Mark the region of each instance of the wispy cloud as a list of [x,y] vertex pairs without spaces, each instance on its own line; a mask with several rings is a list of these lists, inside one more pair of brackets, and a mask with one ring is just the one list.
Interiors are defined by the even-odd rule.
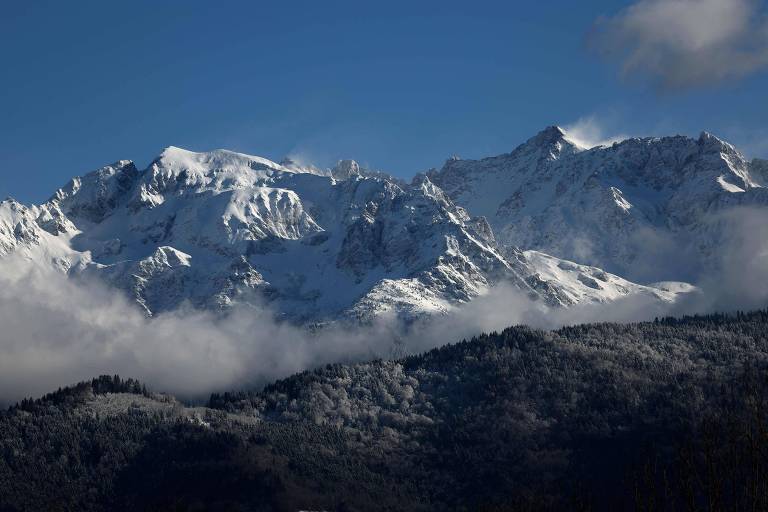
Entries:
[[591,115],[579,118],[576,122],[563,127],[566,133],[566,137],[573,142],[580,146],[588,149],[598,146],[609,146],[615,142],[619,142],[628,138],[628,135],[620,134],[609,135],[603,123],[596,115]]
[[768,28],[762,3],[757,0],[640,0],[613,16],[598,18],[588,38],[590,47],[607,58],[620,63],[622,77],[642,77],[650,80],[662,89],[683,89],[716,84],[731,80],[737,80],[768,67]]

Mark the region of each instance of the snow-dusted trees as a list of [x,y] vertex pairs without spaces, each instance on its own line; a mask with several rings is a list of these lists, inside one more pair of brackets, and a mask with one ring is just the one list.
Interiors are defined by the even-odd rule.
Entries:
[[650,503],[661,509],[739,510],[752,503],[759,510],[767,507],[764,473],[768,468],[768,381],[768,311],[730,315],[712,315],[625,325],[591,324],[544,332],[518,326],[399,360],[328,366],[273,383],[260,391],[230,392],[212,396],[208,408],[182,406],[171,398],[150,394],[136,381],[104,376],[0,413],[0,510],[61,509],[94,510],[123,509],[319,509],[334,510],[559,509],[580,503],[595,510],[648,509]]

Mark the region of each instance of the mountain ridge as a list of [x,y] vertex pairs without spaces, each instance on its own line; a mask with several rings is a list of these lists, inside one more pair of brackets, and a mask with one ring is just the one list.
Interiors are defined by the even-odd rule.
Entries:
[[691,246],[703,253],[695,265],[712,265],[706,258],[723,238],[723,226],[710,226],[707,217],[740,205],[768,206],[761,161],[748,162],[733,146],[704,131],[697,139],[682,136],[638,138],[592,148],[582,147],[561,128],[550,125],[511,152],[478,160],[449,159],[441,169],[417,175],[410,183],[363,169],[353,160],[342,160],[331,170],[223,150],[197,153],[169,145],[142,171],[130,160],[121,160],[69,181],[42,204],[26,206],[11,199],[0,204],[0,254],[16,255],[73,275],[93,275],[128,293],[149,315],[172,310],[188,303],[197,308],[222,309],[239,302],[266,304],[278,313],[301,323],[346,319],[364,322],[389,313],[407,319],[448,312],[506,282],[531,299],[550,306],[568,307],[578,303],[607,302],[640,293],[670,304],[694,288],[678,285],[635,284],[689,280],[691,275],[653,275],[640,267],[650,265],[635,254],[640,236],[692,238]]
[[[525,269],[506,260],[474,226],[466,212],[457,207],[426,179],[403,188],[393,180],[363,175],[355,163],[343,163],[344,178],[285,169],[271,161],[232,152],[195,153],[169,147],[142,172],[125,159],[70,181],[42,205],[29,207],[12,202],[1,203],[6,219],[2,246],[6,254],[22,252],[28,259],[46,260],[69,274],[94,274],[128,292],[150,314],[175,308],[188,300],[198,307],[223,307],[242,295],[255,292],[300,319],[322,319],[324,314],[363,317],[393,309],[403,312],[445,311],[451,304],[475,297],[497,279],[508,279],[530,296],[540,296],[518,273]],[[335,280],[336,287],[330,289],[326,280]],[[378,298],[366,301],[371,292]]]
[[[740,206],[766,207],[768,201],[759,161],[749,162],[731,145],[706,132],[696,139],[684,136],[631,138],[611,145],[584,149],[569,141],[564,130],[550,127],[509,153],[479,160],[448,160],[440,170],[431,170],[428,175],[452,199],[477,215],[486,216],[500,244],[522,247],[605,269],[634,281],[651,282],[670,278],[651,271],[660,258],[652,261],[647,247],[654,237],[690,256],[698,270],[710,269],[718,262],[706,259],[722,241],[723,231],[712,224],[723,211]],[[688,244],[676,244],[676,238],[691,238]],[[680,280],[691,279],[690,274],[675,276]]]

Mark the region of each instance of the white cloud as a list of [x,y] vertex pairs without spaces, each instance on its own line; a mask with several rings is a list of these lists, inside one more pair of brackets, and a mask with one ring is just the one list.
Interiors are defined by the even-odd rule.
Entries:
[[105,373],[116,373],[141,379],[157,389],[191,397],[204,395],[210,392],[283,377],[312,366],[341,360],[368,358],[379,354],[384,339],[391,339],[382,327],[374,326],[365,331],[341,332],[329,330],[318,335],[273,320],[272,312],[262,308],[235,310],[223,317],[199,311],[178,311],[148,319],[122,295],[95,282],[74,281],[54,272],[46,272],[17,261],[3,261],[0,276],[0,402],[16,400],[24,396],[38,395],[57,387]]
[[598,146],[610,146],[615,142],[619,142],[628,138],[628,136],[622,134],[609,136],[606,131],[603,125],[596,116],[592,115],[580,118],[575,122],[564,127],[563,128],[566,133],[566,138],[580,146],[589,149]]
[[745,310],[768,307],[768,233],[768,213],[764,208],[738,207],[708,219],[709,223],[723,225],[725,235],[718,248],[718,266],[714,272],[702,273],[698,283],[703,292],[693,310],[718,311],[740,309]]
[[768,28],[761,4],[756,0],[640,0],[612,17],[604,17],[597,20],[589,37],[590,46],[603,55],[621,63],[621,72],[624,77],[643,76],[665,89],[681,89],[736,80],[768,67]]
[[[586,319],[617,319],[607,308],[587,308],[555,313],[540,303],[532,302],[517,290],[503,285],[450,314],[407,326],[392,318],[382,318],[373,325],[355,328],[333,326],[314,332],[276,321],[272,312],[265,308],[236,309],[223,316],[191,310],[162,314],[150,319],[119,293],[96,282],[77,281],[54,272],[45,272],[21,262],[3,260],[0,266],[0,403],[9,403],[27,396],[39,396],[58,387],[103,374],[114,374],[141,379],[154,389],[190,398],[203,398],[210,392],[257,386],[302,370],[330,363],[356,361],[391,356],[396,338],[402,342],[401,351],[413,353],[519,323],[545,327]],[[630,318],[653,316],[628,303],[623,309]]]
[[[705,292],[673,307],[644,296],[632,296],[612,303],[575,306],[567,309],[550,309],[539,302],[532,302],[515,288],[503,285],[446,315],[405,327],[393,318],[384,318],[369,327],[331,327],[313,332],[275,321],[273,313],[266,308],[236,309],[223,316],[197,311],[178,311],[147,319],[132,302],[100,283],[73,280],[54,272],[45,272],[9,258],[0,262],[0,403],[12,402],[27,396],[37,396],[62,386],[103,374],[114,374],[141,379],[156,390],[171,392],[186,397],[205,397],[209,392],[257,386],[305,369],[330,363],[356,361],[392,355],[395,339],[401,340],[404,352],[417,352],[519,323],[547,329],[569,324],[598,321],[638,321],[671,314],[765,307],[768,299],[768,213],[744,207],[710,221],[723,224],[728,235],[718,246],[720,265],[702,274],[695,281]],[[689,261],[685,253],[665,251],[659,264],[674,266]]]

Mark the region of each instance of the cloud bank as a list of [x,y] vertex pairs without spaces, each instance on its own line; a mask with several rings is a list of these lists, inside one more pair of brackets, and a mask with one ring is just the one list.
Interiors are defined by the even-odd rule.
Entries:
[[151,384],[153,388],[190,397],[201,396],[213,390],[282,377],[311,366],[350,358],[364,358],[376,353],[373,339],[365,338],[363,332],[334,336],[329,332],[321,336],[313,336],[303,330],[275,322],[269,310],[256,308],[234,311],[224,317],[198,311],[184,310],[149,319],[119,293],[94,282],[74,281],[56,273],[28,267],[19,262],[4,262],[0,292],[0,401],[15,400],[22,396],[37,395],[53,388],[104,373],[115,373],[139,378]]
[[728,211],[710,220],[711,224],[717,223],[725,227],[726,238],[720,241],[719,255],[719,264],[715,272],[704,271],[699,279],[699,285],[703,292],[694,306],[686,306],[694,310],[713,311],[730,311],[739,309],[744,310],[768,307],[768,213],[763,209],[740,207]]
[[622,77],[643,77],[663,89],[675,90],[706,86],[739,79],[768,67],[768,27],[762,3],[756,0],[640,0],[612,17],[601,17],[596,21],[588,38],[588,46],[603,56],[619,63]]
[[39,396],[55,388],[106,373],[138,378],[155,390],[170,392],[186,398],[205,398],[209,392],[257,386],[302,370],[337,362],[349,362],[418,352],[478,334],[519,324],[548,329],[570,324],[598,321],[639,321],[667,315],[764,307],[768,306],[768,212],[741,207],[711,221],[721,223],[728,235],[719,245],[719,266],[702,273],[696,281],[703,292],[671,306],[641,295],[607,304],[580,305],[566,309],[551,309],[530,300],[514,288],[502,285],[447,315],[405,326],[393,318],[384,317],[372,325],[354,329],[333,326],[313,332],[277,321],[269,308],[235,308],[224,316],[186,309],[148,319],[123,295],[97,282],[73,280],[13,259],[0,261],[0,403],[11,403],[27,396]]
[[631,299],[610,305],[585,306],[562,311],[549,310],[540,304],[531,302],[514,289],[502,286],[448,316],[406,327],[391,319],[383,319],[375,325],[353,329],[329,328],[316,333],[275,321],[268,309],[237,309],[223,316],[196,311],[176,312],[149,319],[121,296],[96,284],[77,284],[60,277],[32,272],[14,283],[3,282],[0,300],[0,403],[10,403],[26,396],[38,396],[53,389],[101,374],[119,374],[140,379],[156,390],[174,393],[185,398],[204,398],[209,392],[255,386],[327,363],[348,362],[418,352],[475,335],[522,323],[544,328],[592,320],[624,321],[652,318],[666,313],[661,304],[645,299]]
[[[17,261],[2,261],[0,268],[0,403],[8,404],[27,396],[39,396],[58,387],[106,373],[138,378],[155,390],[169,392],[191,399],[206,398],[209,392],[257,386],[302,370],[337,362],[350,362],[417,352],[470,337],[484,331],[500,330],[510,325],[524,323],[540,327],[551,327],[567,322],[599,317],[601,313],[615,320],[607,311],[587,310],[556,313],[529,299],[513,288],[501,285],[452,314],[408,326],[385,316],[372,325],[352,329],[332,326],[313,332],[276,320],[269,308],[237,307],[224,315],[187,309],[163,314],[150,319],[120,293],[97,282],[76,280]],[[629,316],[635,318],[642,314],[635,310]]]

